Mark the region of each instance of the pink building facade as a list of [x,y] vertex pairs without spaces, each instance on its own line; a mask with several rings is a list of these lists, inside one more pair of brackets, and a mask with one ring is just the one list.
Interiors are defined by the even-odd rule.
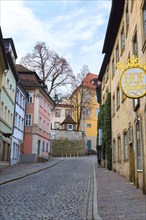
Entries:
[[53,108],[54,104],[53,100],[51,98],[48,94],[46,89],[43,84],[42,84],[40,79],[36,73],[29,70],[20,65],[17,65],[17,71],[19,72],[22,85],[23,85],[28,95],[27,98],[26,110],[25,119],[25,123],[24,144],[22,149],[22,153],[27,156],[25,156],[26,160],[28,155],[32,155],[36,156],[31,159],[39,157],[48,158],[50,151],[50,136],[51,122],[52,114],[51,109]]

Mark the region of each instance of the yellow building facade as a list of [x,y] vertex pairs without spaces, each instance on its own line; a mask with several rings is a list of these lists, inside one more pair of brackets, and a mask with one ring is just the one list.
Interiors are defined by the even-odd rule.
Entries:
[[112,162],[113,170],[126,177],[131,182],[139,188],[146,194],[146,94],[144,97],[137,99],[131,99],[125,96],[122,91],[120,85],[120,78],[122,73],[123,72],[116,67],[116,63],[121,62],[126,65],[128,59],[134,55],[139,58],[142,64],[146,63],[146,0],[132,1],[127,0],[127,1],[122,0],[119,2],[113,1],[108,25],[104,43],[103,52],[106,54],[103,61],[99,76],[99,78],[102,82],[102,105],[104,102],[106,97],[107,91],[111,92],[111,110],[112,132]]
[[94,86],[92,80],[98,78],[98,75],[94,74],[88,73],[85,77],[81,85],[73,92],[71,97],[72,103],[74,107],[73,110],[74,114],[74,119],[77,123],[77,130],[82,131],[85,133],[86,150],[90,152],[92,149],[95,153],[96,152],[97,144],[97,135],[98,117],[99,107],[99,103],[97,103],[96,88],[95,84]]

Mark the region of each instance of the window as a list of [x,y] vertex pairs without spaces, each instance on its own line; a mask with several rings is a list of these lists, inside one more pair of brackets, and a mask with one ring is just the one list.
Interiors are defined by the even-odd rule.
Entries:
[[90,128],[92,127],[91,124],[87,124],[87,127]]
[[42,108],[42,96],[40,96],[39,103],[40,101],[40,105]]
[[55,129],[60,129],[60,123],[59,122],[55,122]]
[[146,2],[144,2],[143,11],[143,21],[144,33],[144,37],[146,41]]
[[87,109],[87,113],[86,111],[88,117],[89,116],[91,115],[91,109]]
[[127,36],[129,25],[129,15],[128,2],[127,2],[125,14],[126,18],[126,34]]
[[118,140],[118,160],[120,163],[121,159],[121,139],[119,135]]
[[128,137],[127,132],[124,132],[124,159],[127,160],[128,160]]
[[46,122],[44,120],[44,131],[46,131]]
[[29,91],[27,99],[27,103],[33,103],[33,94],[34,93],[30,92]]
[[25,122],[25,126],[31,126],[31,115],[26,115]]
[[5,105],[5,119],[7,122],[7,107]]
[[113,95],[113,114],[115,114],[115,95]]
[[47,105],[46,104],[46,100],[44,100],[44,109],[46,112]]
[[99,109],[97,107],[95,110],[96,117],[98,117],[99,111]]
[[48,143],[46,143],[46,152],[48,152]]
[[140,99],[133,99],[133,106],[135,112],[140,106]]
[[114,75],[115,71],[115,69],[114,58],[112,61],[112,75]]
[[73,124],[67,124],[67,130],[73,130]]
[[19,103],[21,107],[23,107],[22,104],[22,94],[20,92],[20,103]]
[[48,103],[48,114],[50,114],[51,113],[50,106]]
[[120,62],[119,61],[119,43],[116,48],[116,63]]
[[39,128],[42,129],[42,118],[40,116],[39,121]]
[[10,123],[10,110],[8,110],[8,123]]
[[60,117],[61,116],[61,112],[60,109],[56,109],[55,112],[55,117]]
[[117,109],[120,105],[120,88],[118,86],[117,91]]
[[125,39],[124,28],[123,26],[121,33],[121,48],[122,52],[125,47]]
[[71,113],[70,109],[65,109],[65,117],[68,117],[66,116],[71,115]]
[[140,121],[137,121],[136,126],[136,139],[137,153],[137,168],[138,170],[142,170],[142,149],[141,136]]
[[49,132],[49,123],[47,123],[47,125],[46,130],[48,134]]
[[116,162],[116,141],[114,139],[113,144],[113,162]]
[[19,102],[19,89],[17,89],[16,100],[18,104]]
[[89,91],[87,94],[87,100],[91,100],[91,95]]
[[138,44],[137,37],[137,33],[135,33],[133,40],[133,54],[136,56],[134,57],[138,57]]
[[45,141],[43,141],[42,144],[42,150],[44,153],[45,149]]
[[19,115],[18,120],[18,128],[20,129],[21,117]]

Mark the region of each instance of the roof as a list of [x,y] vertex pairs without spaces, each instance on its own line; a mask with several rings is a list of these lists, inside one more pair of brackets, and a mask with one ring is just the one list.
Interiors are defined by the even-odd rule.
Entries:
[[0,26],[0,45],[2,52],[4,63],[7,70],[8,68],[8,66],[6,54],[4,45],[2,31]]
[[98,80],[98,75],[97,74],[89,73],[85,76],[85,77],[82,82],[82,86],[93,88],[95,88],[95,86],[92,81],[93,79],[94,81],[97,77]]
[[123,14],[124,8],[125,0],[119,0],[121,1],[113,0],[112,1],[112,5],[109,19],[106,33],[102,53],[106,53],[105,54],[102,64],[99,74],[99,80],[102,81],[103,76],[110,59],[111,54],[114,46],[117,35],[120,25]]
[[[15,59],[17,59],[17,55],[14,43],[12,38],[4,38],[3,41],[4,39],[4,44],[9,43],[10,43],[15,57]],[[10,51],[5,51],[8,52]]]
[[[49,95],[46,90],[46,86],[42,83],[42,81],[36,73],[37,72],[34,72],[26,68],[22,65],[18,64],[16,64],[16,69],[19,74],[21,83],[22,85],[25,89],[37,87],[40,89],[42,89],[48,97],[52,103],[54,106],[55,104],[53,100]],[[29,77],[32,76],[34,77]]]
[[29,73],[29,72],[31,73],[34,72],[28,69],[22,65],[20,64],[16,64],[17,71],[20,72],[25,72]]
[[70,115],[67,115],[67,117],[65,119],[60,125],[65,124],[77,124],[72,118]]

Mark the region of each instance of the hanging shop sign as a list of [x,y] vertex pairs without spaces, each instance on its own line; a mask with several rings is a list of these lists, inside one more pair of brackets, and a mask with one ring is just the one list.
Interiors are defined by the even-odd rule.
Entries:
[[132,99],[135,99],[140,98],[146,95],[146,65],[142,65],[139,58],[137,58],[133,55],[130,59],[127,60],[127,65],[125,65],[122,63],[121,62],[117,63],[116,67],[122,70],[122,74],[120,80],[120,85],[123,92],[126,96]]

